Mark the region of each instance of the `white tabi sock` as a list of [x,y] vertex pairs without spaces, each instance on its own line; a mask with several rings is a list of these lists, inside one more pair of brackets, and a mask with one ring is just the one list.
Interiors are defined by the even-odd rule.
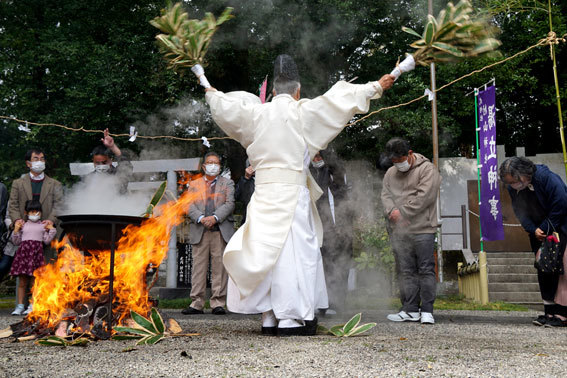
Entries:
[[305,324],[303,324],[293,319],[281,319],[278,324],[278,328],[288,328],[301,327]]
[[273,311],[271,309],[270,311],[264,312],[262,314],[262,327],[276,327],[278,324],[277,320]]

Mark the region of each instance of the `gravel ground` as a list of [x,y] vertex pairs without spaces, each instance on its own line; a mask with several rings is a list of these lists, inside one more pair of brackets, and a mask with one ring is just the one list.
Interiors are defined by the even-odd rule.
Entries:
[[[534,312],[436,311],[436,325],[427,325],[389,322],[384,318],[388,312],[375,310],[363,311],[363,322],[378,322],[377,326],[365,336],[345,339],[322,335],[307,337],[269,337],[259,335],[259,316],[243,316],[232,314],[224,316],[202,315],[184,316],[177,310],[165,311],[179,321],[185,332],[200,332],[201,336],[163,339],[160,343],[150,346],[135,346],[133,341],[105,341],[91,342],[85,347],[51,347],[37,346],[33,341],[15,342],[10,339],[0,339],[0,376],[49,377],[58,376],[109,376],[114,377],[137,376],[177,377],[190,376],[338,376],[443,376],[469,377],[492,376],[539,377],[546,376],[565,377],[567,373],[567,328],[547,328],[533,326],[530,321],[538,315]],[[8,310],[0,310],[0,330],[20,319],[10,316]],[[329,326],[340,323],[346,319],[325,317],[319,323]]]

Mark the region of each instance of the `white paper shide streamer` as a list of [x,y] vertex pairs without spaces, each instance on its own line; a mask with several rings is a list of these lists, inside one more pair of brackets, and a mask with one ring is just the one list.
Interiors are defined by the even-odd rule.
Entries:
[[402,73],[412,71],[415,67],[415,61],[412,55],[411,54],[407,55],[407,56],[391,73],[395,78],[396,81]]
[[133,142],[135,141],[138,134],[138,133],[135,126],[130,126],[129,136],[130,134],[129,142]]
[[201,138],[203,141],[203,145],[204,145],[209,148],[211,147],[209,141],[208,142],[207,137],[203,136]]
[[200,85],[204,87],[205,88],[210,88],[211,86],[206,77],[204,74],[204,70],[202,66],[199,64],[197,64],[192,67],[191,66],[191,71],[196,75],[200,82]]

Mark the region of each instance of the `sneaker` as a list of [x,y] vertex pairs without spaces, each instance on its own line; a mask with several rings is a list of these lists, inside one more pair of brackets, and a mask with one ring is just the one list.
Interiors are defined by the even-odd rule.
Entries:
[[432,313],[426,312],[421,312],[421,317],[420,319],[422,324],[434,324],[435,322]]
[[537,326],[544,326],[547,322],[547,321],[551,319],[551,317],[549,317],[546,315],[540,315],[540,316],[532,321],[532,325],[533,324]]
[[562,320],[556,316],[553,316],[553,317],[546,320],[545,327],[567,327],[567,319],[566,321]]
[[24,313],[25,309],[24,305],[22,304],[18,304],[15,308],[15,309],[11,314],[11,315],[18,316],[22,315]]
[[395,322],[404,322],[408,321],[412,322],[416,322],[420,320],[420,313],[418,312],[410,312],[408,313],[403,310],[396,314],[389,314],[387,317],[388,320]]
[[32,304],[29,304],[27,308],[23,313],[23,315],[27,315],[31,313],[33,310]]

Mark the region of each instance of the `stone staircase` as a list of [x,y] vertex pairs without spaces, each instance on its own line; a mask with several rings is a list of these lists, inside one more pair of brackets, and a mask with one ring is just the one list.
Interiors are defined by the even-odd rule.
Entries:
[[542,304],[537,277],[537,272],[533,265],[534,263],[534,254],[531,252],[487,252],[488,270],[488,288],[490,301],[500,301],[534,306]]

